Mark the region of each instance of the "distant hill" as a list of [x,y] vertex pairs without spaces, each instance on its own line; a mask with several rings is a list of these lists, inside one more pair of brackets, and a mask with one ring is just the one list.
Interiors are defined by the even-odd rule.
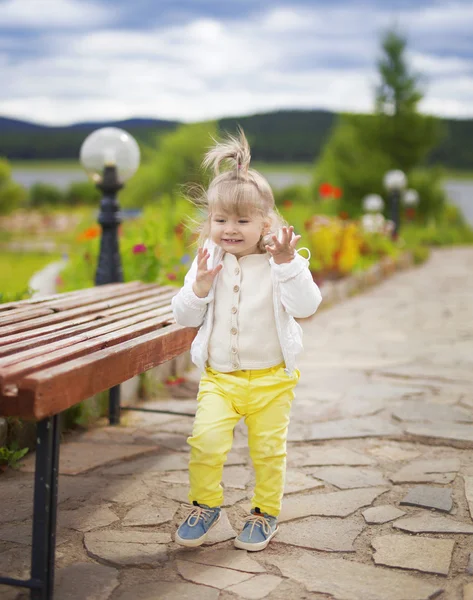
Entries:
[[125,129],[139,141],[147,143],[154,135],[177,128],[178,122],[155,119],[134,118],[120,121],[103,122],[88,122],[56,127],[41,125],[15,119],[0,117],[0,156],[4,156],[11,160],[41,160],[74,159],[78,158],[81,145],[87,135],[96,129],[108,126],[113,126]]
[[[237,124],[242,126],[250,141],[253,159],[274,162],[311,162],[317,158],[329,136],[338,114],[323,110],[284,110],[274,112],[238,117],[231,117],[218,120],[220,131],[235,131]],[[0,156],[5,156],[11,160],[34,160],[77,159],[82,142],[87,135],[99,127],[114,126],[127,130],[140,142],[147,143],[157,134],[175,129],[180,122],[145,118],[136,118],[119,121],[105,122],[88,122],[59,127],[47,126],[4,117],[0,117]],[[472,170],[473,166],[473,119],[465,120],[443,119],[445,136],[442,142],[431,154],[429,162],[442,164],[451,168]]]

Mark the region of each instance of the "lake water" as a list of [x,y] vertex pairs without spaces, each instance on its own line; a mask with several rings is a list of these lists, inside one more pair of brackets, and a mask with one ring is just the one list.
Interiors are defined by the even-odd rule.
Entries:
[[[48,169],[34,170],[17,168],[13,170],[13,179],[27,188],[38,182],[51,184],[64,189],[68,187],[72,182],[88,180],[85,172],[80,169]],[[452,202],[458,206],[462,211],[467,221],[473,226],[473,181],[453,180],[448,180],[445,184],[445,188]],[[267,174],[267,178],[270,183],[276,190],[294,184],[306,184],[310,181],[311,175],[300,173],[295,174],[282,172]]]

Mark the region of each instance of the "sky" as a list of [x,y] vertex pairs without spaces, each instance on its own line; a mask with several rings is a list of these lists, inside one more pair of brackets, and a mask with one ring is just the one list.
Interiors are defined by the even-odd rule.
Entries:
[[283,109],[326,109],[334,111],[370,112],[373,108],[381,35],[394,24],[408,39],[408,64],[422,76],[424,98],[419,108],[425,113],[457,118],[473,117],[473,0],[329,0],[0,0],[0,115],[53,125],[60,125],[86,121],[119,120],[134,117],[148,117],[193,122],[230,116],[241,116]]

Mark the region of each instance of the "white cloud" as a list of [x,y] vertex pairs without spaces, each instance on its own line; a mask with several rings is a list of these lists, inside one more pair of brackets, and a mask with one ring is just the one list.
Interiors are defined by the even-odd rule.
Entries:
[[[89,120],[126,118],[132,116],[148,116],[189,121],[255,113],[282,108],[325,108],[337,111],[372,111],[380,30],[391,23],[391,14],[359,7],[341,9],[329,6],[297,11],[291,8],[273,9],[250,20],[244,14],[239,21],[223,21],[207,18],[153,30],[100,29],[45,35],[40,42],[46,54],[14,61],[2,60],[2,86],[0,90],[0,114],[58,124]],[[473,97],[465,75],[473,68],[473,60],[455,57],[437,57],[415,44],[413,35],[410,56],[413,67],[428,76],[427,96],[422,105],[424,110],[438,114],[473,115]],[[418,10],[401,13],[400,17],[414,23],[422,12]],[[79,7],[71,0],[55,0],[56,4]]]
[[91,1],[73,0],[4,0],[0,7],[0,27],[10,28],[47,29],[64,28],[77,28],[85,26],[95,26],[105,24],[110,21],[111,11],[100,5]]

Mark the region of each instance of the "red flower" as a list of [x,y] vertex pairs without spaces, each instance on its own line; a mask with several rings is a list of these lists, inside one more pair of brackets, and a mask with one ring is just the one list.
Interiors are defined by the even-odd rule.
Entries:
[[347,212],[345,211],[341,211],[339,214],[339,218],[343,220],[348,220],[349,218],[349,216]]
[[319,187],[319,192],[320,196],[324,197],[328,197],[332,195],[333,191],[333,189],[330,183],[322,183]]
[[412,207],[408,207],[405,212],[406,216],[407,219],[411,220],[415,218],[416,214],[416,209]]
[[176,277],[177,279],[176,273],[171,272],[167,274],[167,278],[170,280],[176,280]]
[[285,200],[283,203],[283,207],[286,209],[290,209],[293,205],[293,202],[289,200]]
[[334,187],[333,190],[333,197],[336,199],[338,199],[342,197],[342,192],[341,188],[337,187]]
[[184,230],[184,225],[181,221],[175,228],[174,231],[177,237],[182,237]]
[[134,246],[133,247],[133,254],[138,254],[143,253],[147,251],[147,249],[145,245],[141,243],[142,244],[137,244]]
[[84,241],[94,239],[100,235],[101,231],[101,230],[100,226],[96,225],[90,227],[78,235],[77,238],[78,241]]

